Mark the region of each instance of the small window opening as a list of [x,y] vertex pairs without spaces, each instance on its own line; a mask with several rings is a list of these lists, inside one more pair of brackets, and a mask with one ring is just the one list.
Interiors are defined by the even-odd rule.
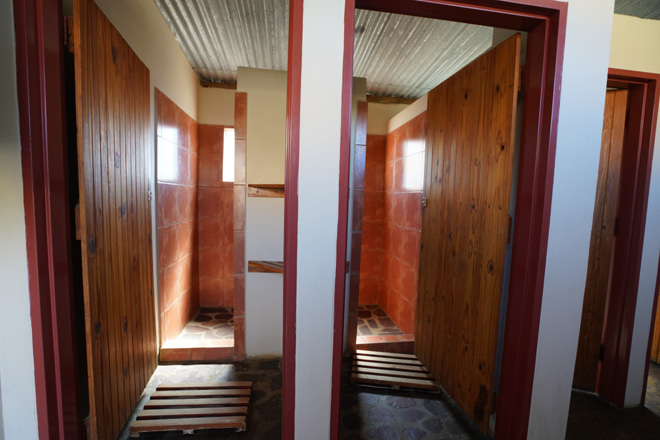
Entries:
[[223,155],[223,182],[234,182],[235,152],[235,132],[233,128],[224,128]]

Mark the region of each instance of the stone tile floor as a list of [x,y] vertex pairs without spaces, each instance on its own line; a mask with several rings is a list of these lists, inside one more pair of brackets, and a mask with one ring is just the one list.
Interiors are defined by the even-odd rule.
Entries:
[[192,321],[188,323],[174,341],[178,342],[185,341],[216,340],[234,340],[233,315],[233,308],[229,307],[219,307],[217,308],[201,308],[198,313]]
[[[368,439],[385,440],[482,440],[487,439],[445,393],[435,394],[407,391],[395,391],[372,387],[355,386],[349,383],[350,359],[346,359],[342,389],[339,439],[346,440]],[[191,365],[159,366],[150,381],[132,417],[131,422],[159,383],[246,380],[254,381],[247,431],[240,434],[230,430],[212,430],[184,436],[180,433],[143,434],[140,438],[153,439],[201,440],[224,439],[274,440],[281,438],[281,359],[269,359],[214,365]],[[660,438],[660,388],[660,366],[651,363],[645,408],[619,409],[605,403],[590,393],[573,392],[566,439],[574,440],[656,440]],[[118,439],[125,440],[129,439],[127,427]]]
[[118,440],[129,440],[128,428],[157,386],[162,383],[181,383],[219,381],[253,381],[253,387],[247,421],[247,431],[238,434],[235,430],[215,430],[199,431],[192,435],[184,435],[180,432],[141,434],[139,438],[149,439],[188,440],[209,440],[213,439],[234,440],[238,439],[263,440],[276,440],[281,438],[281,417],[282,413],[281,400],[282,379],[281,366],[281,359],[260,359],[230,364],[196,365],[185,365],[159,366],[147,385],[141,399]]
[[655,440],[660,439],[660,391],[658,387],[660,380],[660,368],[657,364],[651,363],[649,370],[645,407],[638,407],[621,409],[609,404],[602,400],[595,394],[577,391],[572,391],[566,439],[571,440]]
[[404,335],[403,331],[399,329],[395,322],[393,321],[379,305],[358,305],[358,336],[375,336],[398,335]]
[[[446,394],[421,393],[351,385],[349,380],[351,360],[346,357],[344,365],[344,382],[342,386],[340,440],[366,439],[389,440],[473,440],[486,439],[451,400]],[[233,364],[159,366],[149,382],[140,401],[119,440],[129,440],[128,427],[158,385],[162,383],[249,380],[254,382],[246,432],[240,433],[230,430],[210,430],[184,436],[181,432],[142,434],[139,438],[177,440],[234,440],[238,439],[253,440],[275,440],[281,438],[281,395],[282,379],[280,359],[241,361]]]
[[339,438],[343,440],[373,439],[378,440],[439,440],[443,439],[454,440],[479,440],[491,438],[482,434],[477,428],[445,393],[437,394],[409,391],[394,391],[390,389],[351,385],[349,379],[351,362],[344,362],[344,382],[342,386],[340,432]]

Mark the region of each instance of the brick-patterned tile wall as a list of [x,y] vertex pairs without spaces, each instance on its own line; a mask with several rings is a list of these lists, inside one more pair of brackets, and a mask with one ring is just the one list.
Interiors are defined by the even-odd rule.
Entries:
[[368,135],[367,140],[364,193],[359,295],[359,304],[379,304],[406,335],[414,333],[421,233],[421,222],[426,126],[426,111],[386,136]]
[[233,182],[222,182],[223,168],[224,126],[199,124],[199,177],[197,193],[199,277],[199,295],[201,307],[233,307],[233,292],[234,288],[233,265]]
[[157,173],[158,239],[159,297],[161,332],[161,341],[176,337],[183,328],[199,309],[199,302],[197,256],[197,191],[198,169],[198,130],[197,123],[161,92],[157,90]]

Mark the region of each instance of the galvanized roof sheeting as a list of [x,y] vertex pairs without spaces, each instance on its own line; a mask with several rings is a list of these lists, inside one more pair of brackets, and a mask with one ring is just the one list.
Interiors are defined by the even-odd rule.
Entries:
[[648,19],[653,19],[660,20],[660,0],[615,0],[615,13],[624,15],[628,15]]
[[493,28],[424,18],[370,11],[358,10],[355,18],[356,30],[355,39],[354,76],[367,78],[367,93],[386,96],[418,97],[423,95],[459,70],[492,46]]
[[[414,17],[361,10],[356,10],[354,76],[367,78],[367,91],[371,94],[416,98],[427,92],[491,46],[492,40],[492,28]],[[238,66],[278,70],[286,70],[288,37],[288,0],[154,0],[196,73],[202,81],[235,82]]]
[[287,70],[288,20],[288,0],[154,0],[195,72],[203,81],[235,82],[238,66],[278,70]]

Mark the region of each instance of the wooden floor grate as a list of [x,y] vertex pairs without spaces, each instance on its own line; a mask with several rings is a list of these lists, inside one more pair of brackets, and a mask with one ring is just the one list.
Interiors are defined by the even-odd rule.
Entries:
[[250,396],[253,382],[244,381],[242,382],[216,382],[163,384],[158,387],[130,427],[130,437],[137,437],[144,432],[181,431],[185,434],[193,434],[196,430],[232,428],[239,432],[246,430],[246,421]]
[[436,392],[440,392],[440,385],[436,382],[428,371],[414,355],[360,350],[356,350],[353,360],[351,382],[355,384],[380,385],[395,389],[406,388]]

